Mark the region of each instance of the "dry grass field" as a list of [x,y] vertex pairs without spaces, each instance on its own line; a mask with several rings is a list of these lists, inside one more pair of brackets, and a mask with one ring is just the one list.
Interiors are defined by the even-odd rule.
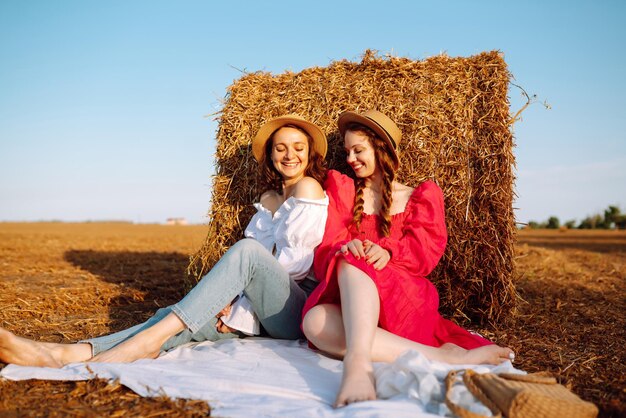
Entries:
[[[20,335],[42,341],[67,342],[122,329],[148,317],[157,308],[178,300],[182,296],[188,257],[200,247],[208,230],[206,226],[135,225],[122,223],[0,223],[0,325]],[[626,371],[624,349],[626,342],[626,231],[521,231],[518,238],[515,281],[519,295],[518,312],[505,323],[489,324],[479,330],[499,343],[511,346],[517,353],[516,366],[528,371],[549,370],[581,397],[599,405],[602,416],[626,416]],[[207,416],[211,408],[204,402],[161,398],[141,398],[126,388],[96,380],[87,382],[0,381],[0,416]]]
[[517,313],[505,324],[494,326],[498,340],[514,347],[519,356],[516,360],[517,366],[528,371],[549,370],[583,399],[591,401],[600,407],[600,416],[625,417],[626,411],[626,231],[591,231],[577,230],[555,231],[540,230],[536,231],[525,230],[519,232],[516,250],[516,270],[515,283],[519,296]]

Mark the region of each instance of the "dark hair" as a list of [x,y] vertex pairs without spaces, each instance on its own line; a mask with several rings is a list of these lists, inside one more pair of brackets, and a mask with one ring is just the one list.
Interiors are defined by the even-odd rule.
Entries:
[[[390,157],[395,153],[388,142],[379,137],[374,131],[367,127],[358,123],[352,123],[347,126],[346,131],[360,133],[368,139],[374,150],[376,163],[382,174],[382,199],[380,213],[381,218],[380,231],[383,236],[389,236],[391,224],[391,219],[390,210],[392,203],[392,187],[395,176],[394,160]],[[353,211],[353,222],[356,226],[358,231],[362,219],[364,202],[363,193],[365,185],[365,179],[356,177],[355,182],[355,201]]]
[[312,137],[304,129],[292,124],[288,124],[280,127],[272,133],[266,142],[263,153],[262,162],[259,166],[260,182],[261,190],[275,190],[278,194],[283,194],[283,178],[276,169],[271,159],[274,135],[281,129],[287,127],[295,129],[301,132],[306,136],[308,144],[308,164],[305,170],[305,175],[313,178],[323,185],[325,181],[327,169],[325,159],[315,149]]

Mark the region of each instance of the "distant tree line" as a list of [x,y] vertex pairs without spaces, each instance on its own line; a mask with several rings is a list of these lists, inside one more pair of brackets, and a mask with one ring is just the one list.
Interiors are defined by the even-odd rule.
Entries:
[[558,217],[554,216],[549,217],[547,221],[543,222],[531,221],[528,222],[528,227],[532,229],[557,229],[561,228],[574,229],[626,229],[626,214],[623,214],[618,206],[609,205],[603,214],[594,214],[585,218],[577,224],[575,220],[571,220],[561,223]]

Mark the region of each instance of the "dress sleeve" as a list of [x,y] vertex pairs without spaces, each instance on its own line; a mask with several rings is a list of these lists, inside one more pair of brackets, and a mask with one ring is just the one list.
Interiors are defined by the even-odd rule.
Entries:
[[321,243],[328,212],[328,204],[329,200],[326,195],[323,199],[314,199],[292,198],[284,203],[285,212],[281,211],[281,216],[287,217],[276,230],[276,247],[278,251],[276,255],[278,261],[287,271],[292,279],[298,281],[304,279],[308,273],[313,262],[313,255],[315,248]]
[[334,170],[329,170],[324,187],[329,198],[328,217],[322,242],[316,250],[314,260],[314,272],[317,279],[322,280],[326,275],[328,265],[335,254],[337,250],[337,246],[346,242],[350,239],[349,228],[352,222],[352,210],[354,205],[355,187],[352,179]]
[[414,192],[406,209],[410,211],[406,218],[401,237],[397,239],[386,237],[381,239],[378,244],[390,252],[392,262],[422,276],[428,275],[435,267],[444,253],[447,242],[447,236],[443,195],[441,190],[433,181],[428,181],[421,184]]

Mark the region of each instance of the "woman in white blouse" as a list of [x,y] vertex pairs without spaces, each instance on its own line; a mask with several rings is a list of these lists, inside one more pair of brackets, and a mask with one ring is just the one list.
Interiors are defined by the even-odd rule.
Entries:
[[[3,362],[23,365],[57,367],[73,362],[86,361],[111,362],[130,362],[143,358],[155,358],[163,351],[191,341],[201,341],[235,337],[242,334],[218,332],[216,326],[224,330],[224,324],[252,335],[258,332],[257,319],[269,335],[276,338],[293,339],[303,338],[300,326],[301,313],[305,300],[317,283],[307,275],[313,260],[313,250],[322,240],[327,213],[328,199],[322,188],[326,171],[323,163],[327,148],[326,137],[319,127],[295,115],[287,115],[270,120],[262,126],[252,141],[252,151],[260,166],[261,178],[267,189],[255,206],[257,211],[246,229],[244,238],[231,247],[218,262],[180,302],[159,311],[146,322],[116,333],[71,344],[61,344],[37,342],[19,337],[0,327],[0,358]],[[236,298],[237,300],[219,325],[216,317]]]

